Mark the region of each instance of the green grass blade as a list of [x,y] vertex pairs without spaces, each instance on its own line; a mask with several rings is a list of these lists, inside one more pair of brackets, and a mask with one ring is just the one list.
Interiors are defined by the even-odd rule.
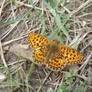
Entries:
[[60,17],[52,7],[44,0],[42,0],[43,2],[52,14],[55,18],[59,29],[62,29],[62,31],[66,36],[69,41],[71,41],[70,35],[69,34],[66,30],[61,22],[61,21]]
[[35,10],[36,8],[32,0],[28,0],[31,5],[32,5]]
[[18,19],[10,20],[9,21],[2,23],[0,23],[0,26],[7,25],[14,23],[18,21],[24,21],[29,19],[27,18],[22,18]]

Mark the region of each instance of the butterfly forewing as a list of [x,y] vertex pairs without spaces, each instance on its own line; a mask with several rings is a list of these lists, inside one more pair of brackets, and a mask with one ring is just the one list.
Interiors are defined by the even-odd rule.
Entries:
[[28,38],[29,36],[28,40],[29,39],[30,46],[34,47],[32,48],[37,48],[41,46],[45,46],[49,44],[50,44],[51,41],[44,37],[38,34],[34,33],[29,33]]

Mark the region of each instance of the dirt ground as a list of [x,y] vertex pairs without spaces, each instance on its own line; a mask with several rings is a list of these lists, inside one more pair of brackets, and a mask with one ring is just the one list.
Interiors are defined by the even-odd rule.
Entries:
[[[61,3],[59,8],[54,8],[61,18],[63,20],[61,21],[63,25],[69,33],[70,36],[72,40],[70,43],[69,41],[63,32],[62,33],[62,37],[61,39],[63,40],[64,44],[70,47],[76,46],[78,51],[82,53],[84,56],[83,62],[81,64],[71,65],[70,65],[66,67],[61,71],[52,71],[44,66],[36,64],[33,65],[33,68],[29,76],[28,74],[33,63],[32,52],[33,54],[33,48],[29,48],[28,35],[31,32],[39,33],[39,34],[43,32],[44,28],[45,28],[46,35],[48,36],[52,33],[54,28],[57,28],[57,23],[55,17],[45,5],[43,1],[39,0],[33,0],[33,4],[37,7],[36,11],[33,7],[27,0],[11,1],[13,0],[0,0],[0,52],[0,92],[57,92],[55,91],[49,91],[52,90],[59,90],[62,84],[66,84],[65,85],[67,89],[71,88],[71,91],[62,91],[65,92],[80,92],[78,91],[73,91],[80,85],[80,81],[83,82],[82,87],[80,88],[82,92],[92,92],[92,4],[91,0],[66,0],[62,0],[62,5]],[[67,75],[73,78],[72,83],[68,82],[67,79],[64,74],[67,74],[65,73],[70,73]],[[77,74],[73,76],[74,75],[68,75],[71,74],[70,70],[75,70],[73,69],[77,69]],[[51,0],[54,1],[56,5],[57,4],[57,0]],[[61,9],[64,8],[62,13]],[[27,81],[26,82],[27,75],[28,77]],[[84,88],[86,88],[86,91],[84,91]],[[52,37],[52,41],[53,39],[55,37]],[[49,0],[45,0],[48,1],[50,4]],[[67,14],[68,18],[66,16]],[[62,31],[61,28],[60,31]]]

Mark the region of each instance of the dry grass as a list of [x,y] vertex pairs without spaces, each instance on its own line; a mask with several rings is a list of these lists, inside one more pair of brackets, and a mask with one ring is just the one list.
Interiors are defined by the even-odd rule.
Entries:
[[[1,59],[0,57],[0,92],[43,92],[54,92],[58,91],[63,90],[63,92],[70,92],[69,89],[73,92],[91,92],[92,88],[92,4],[91,0],[60,0],[63,2],[61,2],[54,0],[48,0],[48,4],[45,0],[33,0],[33,3],[29,0],[30,3],[28,3],[28,0],[17,1],[17,0],[14,1],[10,0],[1,0],[0,9],[0,53]],[[62,71],[56,72],[50,71],[50,70],[38,65],[33,65],[32,60],[32,49],[31,47],[29,51],[28,45],[29,45],[27,37],[29,32],[33,32],[40,33],[48,37],[48,39],[52,40],[56,37],[60,42],[61,43],[73,48],[78,49],[82,54],[83,52],[84,58],[83,63],[73,67],[71,66],[70,66],[66,68]],[[5,79],[1,76],[2,73],[3,75]],[[59,33],[61,35],[56,35]]]

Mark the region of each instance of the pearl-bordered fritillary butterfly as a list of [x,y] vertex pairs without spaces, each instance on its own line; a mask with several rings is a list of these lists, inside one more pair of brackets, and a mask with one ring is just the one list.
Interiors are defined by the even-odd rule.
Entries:
[[52,70],[59,70],[65,67],[66,64],[74,64],[82,61],[84,56],[79,52],[76,50],[63,45],[57,43],[57,41],[51,41],[39,34],[33,33],[29,33],[28,39],[29,39],[30,46],[34,48],[35,48],[35,49],[32,56],[33,56],[34,61],[37,63],[43,64],[48,67]]

